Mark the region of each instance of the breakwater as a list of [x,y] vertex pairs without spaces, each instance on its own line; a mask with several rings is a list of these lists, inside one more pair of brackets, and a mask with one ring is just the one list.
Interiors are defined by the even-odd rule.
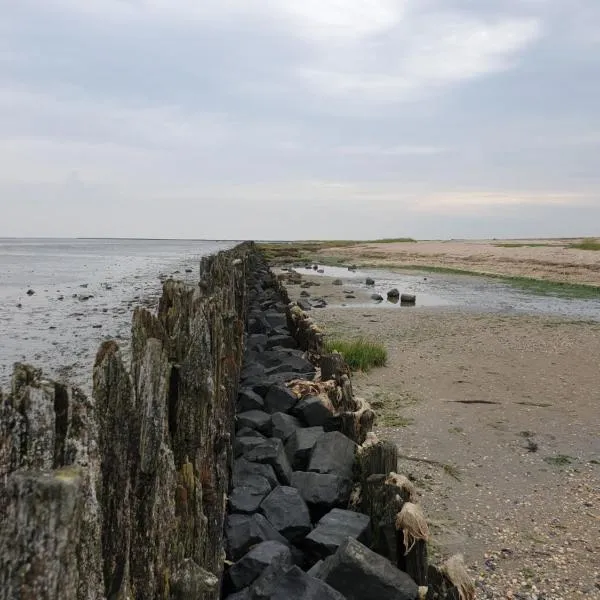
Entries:
[[285,290],[250,242],[202,260],[200,281],[195,287],[171,280],[165,282],[157,314],[139,308],[133,314],[130,364],[126,365],[116,342],[106,342],[99,348],[94,369],[92,398],[88,398],[78,389],[44,379],[42,372],[26,365],[16,365],[10,391],[0,399],[0,510],[4,516],[0,528],[0,598],[81,599],[213,599],[227,594],[237,598],[417,598],[420,585],[439,579],[429,587],[431,599],[459,594],[448,569],[428,570],[426,552],[427,530],[409,481],[395,474],[398,454],[393,444],[377,441],[370,432],[374,416],[369,406],[353,394],[349,370],[340,355],[322,355],[322,333],[298,306],[291,306]]

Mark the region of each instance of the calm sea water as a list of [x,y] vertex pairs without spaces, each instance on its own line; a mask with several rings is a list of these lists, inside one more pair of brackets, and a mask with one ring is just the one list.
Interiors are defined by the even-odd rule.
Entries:
[[0,239],[0,387],[8,385],[13,362],[26,361],[43,368],[46,375],[70,380],[89,392],[91,385],[91,369],[98,346],[104,339],[115,338],[128,351],[132,310],[137,304],[155,308],[162,287],[161,277],[172,275],[192,283],[198,280],[200,257],[233,246],[234,242],[160,240]]

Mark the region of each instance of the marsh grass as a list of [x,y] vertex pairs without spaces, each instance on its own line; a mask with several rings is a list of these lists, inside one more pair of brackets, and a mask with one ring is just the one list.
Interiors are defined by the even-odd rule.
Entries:
[[374,367],[380,367],[385,365],[387,361],[387,351],[384,345],[376,341],[361,337],[353,339],[330,338],[325,340],[325,351],[329,353],[336,351],[342,355],[351,369],[355,371],[367,371]]
[[596,251],[600,251],[600,240],[592,238],[587,238],[582,241],[577,243],[570,244],[567,248],[576,249]]

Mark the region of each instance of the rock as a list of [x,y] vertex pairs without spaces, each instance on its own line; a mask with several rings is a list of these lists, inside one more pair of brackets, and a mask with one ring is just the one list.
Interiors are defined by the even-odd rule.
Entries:
[[318,269],[317,272],[321,274],[323,274],[325,272],[324,269]]
[[319,520],[314,530],[307,535],[303,545],[314,558],[324,558],[335,553],[345,540],[349,537],[369,544],[371,530],[369,517],[361,513],[335,508]]
[[269,376],[280,373],[293,373],[300,374],[304,376],[312,374],[314,377],[315,371],[315,367],[307,360],[299,356],[292,354],[280,354],[279,359],[279,364],[272,367],[268,367],[265,371],[266,375]]
[[258,410],[250,410],[237,414],[236,419],[237,428],[249,427],[247,428],[255,429],[268,436],[271,431],[271,418],[268,413]]
[[298,345],[296,341],[293,337],[289,335],[284,334],[282,335],[274,335],[269,337],[266,345],[266,349],[272,349],[276,347],[297,349]]
[[316,263],[312,268],[313,268],[313,270],[317,271],[319,267]]
[[335,474],[324,474],[312,472],[294,471],[292,475],[291,484],[293,487],[297,488],[300,494],[309,507],[312,515],[319,518],[329,511],[333,508],[346,508],[349,500],[352,488],[352,481],[348,479]]
[[224,529],[227,542],[226,546],[227,550],[226,554],[229,559],[234,561],[238,560],[250,550],[254,546],[265,541],[276,541],[287,546],[288,542],[261,513],[251,515],[243,514],[231,514],[226,516],[225,521]]
[[328,303],[323,299],[321,298],[317,298],[319,299],[314,299],[312,304],[313,308],[324,308],[326,307]]
[[275,438],[265,440],[259,445],[250,450],[245,456],[248,461],[272,466],[279,481],[285,485],[290,483],[292,471],[286,455],[282,441]]
[[310,471],[327,474],[335,474],[347,478],[352,479],[355,456],[357,445],[345,435],[338,431],[324,433],[315,443],[309,464],[308,469]]
[[266,541],[260,543],[254,547],[230,568],[228,574],[228,578],[233,589],[237,591],[249,585],[262,574],[265,568],[274,563],[292,565],[292,557],[290,549],[285,545],[279,542],[273,541]]
[[237,431],[236,436],[239,437],[253,437],[258,438],[265,439],[265,436],[258,431],[247,427],[244,427]]
[[340,279],[335,279],[332,283],[332,285],[341,286],[343,285],[343,281]]
[[320,427],[310,427],[298,429],[293,433],[285,444],[285,448],[288,459],[293,469],[301,471],[306,469],[314,446],[318,439],[324,435],[324,428]]
[[201,567],[192,558],[186,558],[173,575],[170,582],[171,595],[174,600],[187,600],[191,598],[198,598],[202,597],[206,594],[211,594],[217,591],[220,583],[219,579],[213,574]]
[[241,456],[246,454],[250,450],[255,447],[265,442],[265,437],[247,436],[249,437],[237,435],[235,439],[234,446],[234,456],[237,458]]
[[357,265],[353,264],[355,265],[348,266],[348,270],[351,271],[356,271],[357,269]]
[[249,335],[246,341],[246,348],[259,351],[259,352],[263,351],[266,347],[269,338],[266,334],[262,333],[260,334],[253,334]]
[[307,575],[311,576],[312,577],[318,578],[321,569],[324,562],[323,560],[319,560],[307,571]]
[[400,295],[400,302],[403,304],[415,304],[416,302],[416,296],[412,294],[408,294],[404,293]]
[[400,294],[399,290],[395,288],[393,288],[387,292],[387,297],[390,298],[399,298]]
[[267,464],[254,463],[249,461],[244,458],[235,460],[233,469],[232,480],[232,484],[234,487],[246,485],[246,484],[251,477],[256,475],[264,477],[273,489],[279,483],[273,467]]
[[304,311],[308,311],[312,309],[312,306],[309,301],[301,299],[296,302],[296,304]]
[[22,308],[22,304],[20,303],[19,303],[15,306],[20,309]]
[[237,401],[237,412],[242,413],[250,411],[264,411],[264,401],[261,396],[251,389],[244,388],[239,391]]
[[244,588],[244,589],[227,596],[224,600],[251,600],[250,592],[250,588]]
[[64,300],[64,296],[62,295],[60,296],[58,296],[57,300],[62,301]]
[[371,286],[375,285],[375,281],[371,278],[370,277],[366,278],[366,284],[367,286]]
[[375,293],[371,295],[371,299],[379,302],[383,301],[383,297],[379,294]]
[[323,581],[310,576],[297,566],[287,567],[269,566],[251,587],[249,596],[250,600],[345,600],[344,596]]
[[300,292],[300,296],[306,298],[310,297],[310,293],[305,290],[303,290]]
[[309,426],[323,426],[333,415],[329,407],[325,405],[323,401],[318,396],[306,396],[296,404],[293,410],[293,414],[301,419]]
[[326,560],[319,572],[319,578],[341,593],[349,600],[418,600],[418,586],[408,575],[395,567],[385,558],[370,550],[355,539],[347,538],[340,546],[335,554]]
[[271,328],[283,327],[287,327],[287,317],[285,313],[274,311],[265,311],[264,316]]
[[32,289],[28,289],[26,293],[29,296],[31,296],[35,294],[35,291]]
[[294,407],[298,400],[297,396],[286,386],[281,384],[275,384],[269,390],[264,401],[266,411],[272,414],[278,412],[287,413]]
[[258,511],[260,504],[271,491],[271,486],[268,480],[261,476],[256,475],[248,478],[245,482],[245,485],[236,487],[230,493],[228,499],[231,513],[239,513],[252,514]]
[[271,418],[272,424],[272,436],[280,439],[285,443],[288,439],[297,429],[302,427],[302,423],[295,417],[281,412],[278,412],[273,414]]
[[354,299],[357,297],[353,294],[348,294],[344,297],[347,299]]
[[297,489],[287,486],[278,486],[264,499],[260,507],[260,511],[279,533],[291,542],[297,542],[306,536],[311,530],[311,524],[309,511],[307,506]]

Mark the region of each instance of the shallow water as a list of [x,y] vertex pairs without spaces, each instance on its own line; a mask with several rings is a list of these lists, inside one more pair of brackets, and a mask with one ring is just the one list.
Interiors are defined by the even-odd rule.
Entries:
[[[380,293],[385,299],[388,290],[396,288],[402,293],[416,294],[417,299],[416,306],[437,307],[452,307],[487,312],[497,312],[511,314],[529,314],[550,315],[579,319],[600,320],[600,299],[578,299],[536,294],[523,291],[499,280],[480,276],[456,275],[413,271],[407,272],[372,269],[349,271],[348,268],[320,266],[325,271],[322,275],[313,270],[297,269],[300,273],[308,273],[338,278],[352,286],[374,293]],[[411,308],[386,301],[376,304],[369,300],[364,306],[407,310]],[[368,276],[375,280],[375,286],[367,286],[364,281]]]
[[[105,339],[116,338],[127,353],[133,307],[140,305],[155,309],[162,287],[160,276],[171,276],[191,282],[198,281],[200,257],[233,246],[232,242],[160,240],[0,239],[0,386],[5,387],[8,382],[14,361],[26,361],[43,368],[46,375],[68,379],[89,392],[91,385],[91,369],[98,346]],[[33,295],[26,294],[29,289],[35,291]]]

